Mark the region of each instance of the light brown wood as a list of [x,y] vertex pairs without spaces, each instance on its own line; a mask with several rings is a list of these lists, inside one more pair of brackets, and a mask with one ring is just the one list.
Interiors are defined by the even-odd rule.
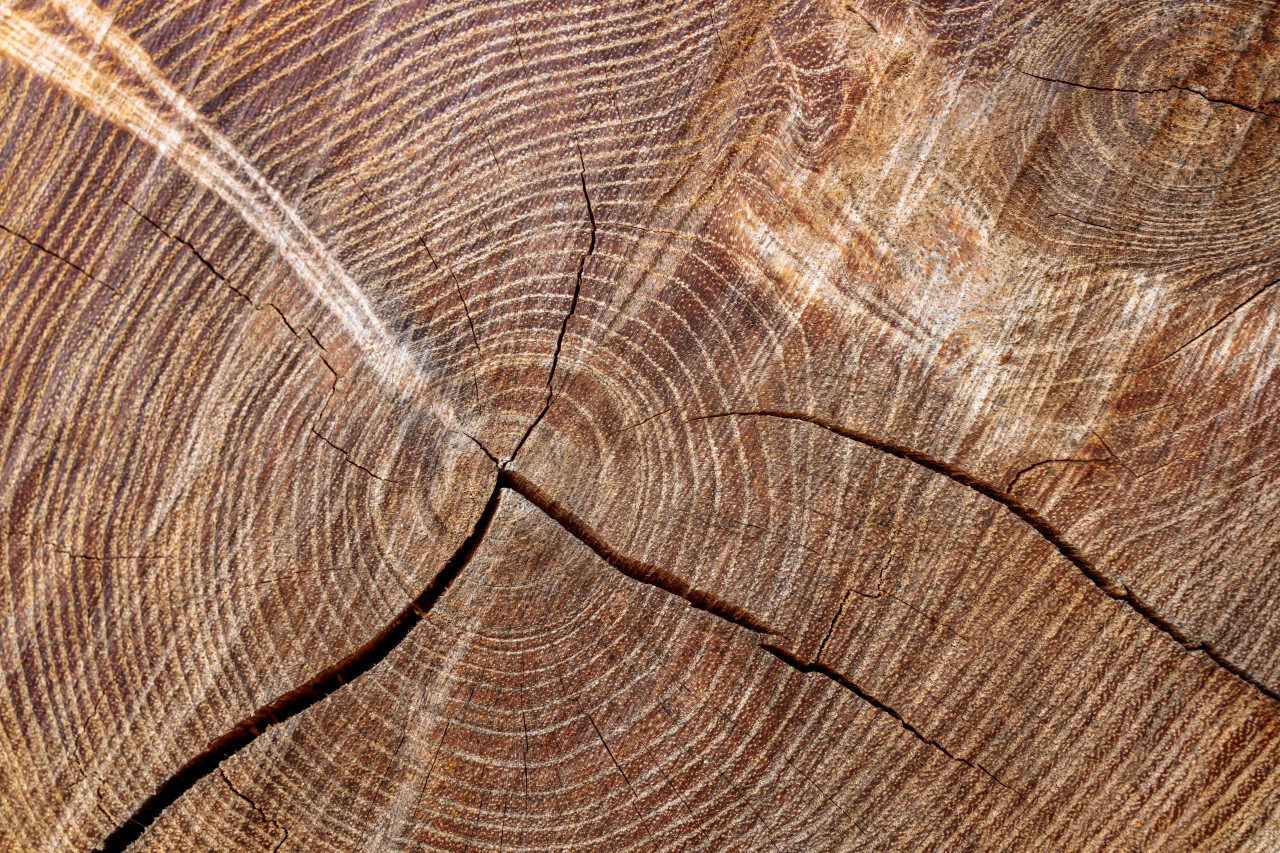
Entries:
[[1280,838],[1280,10],[1253,2],[698,3],[205,3],[0,0],[0,567],[0,849],[20,851],[817,850],[1276,850]]

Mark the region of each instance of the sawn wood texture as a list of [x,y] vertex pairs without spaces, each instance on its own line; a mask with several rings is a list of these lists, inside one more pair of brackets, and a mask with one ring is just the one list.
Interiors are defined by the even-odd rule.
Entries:
[[0,0],[0,850],[9,851],[980,851],[1280,850],[1280,7],[1266,2],[923,0],[916,2],[415,2],[411,0]]

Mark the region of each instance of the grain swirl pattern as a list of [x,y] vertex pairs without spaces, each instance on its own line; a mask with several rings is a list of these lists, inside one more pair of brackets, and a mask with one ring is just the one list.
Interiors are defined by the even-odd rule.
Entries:
[[17,850],[1045,850],[1268,850],[1280,843],[1280,615],[1276,319],[1280,286],[1280,13],[1266,3],[1149,1],[1077,7],[1037,2],[501,3],[0,0],[0,516],[0,847]]

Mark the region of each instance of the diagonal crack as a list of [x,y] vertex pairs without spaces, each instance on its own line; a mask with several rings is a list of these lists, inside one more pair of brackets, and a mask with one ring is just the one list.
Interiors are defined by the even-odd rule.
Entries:
[[636,560],[621,553],[614,548],[583,520],[537,485],[515,471],[504,469],[499,473],[499,485],[515,491],[539,509],[594,552],[607,563],[630,578],[661,589],[687,601],[694,607],[756,633],[770,635],[777,633],[758,617],[710,593],[692,587],[687,580],[666,569]]
[[1005,492],[1011,495],[1015,493],[1017,485],[1024,476],[1041,467],[1056,464],[1062,465],[1069,464],[1081,464],[1104,465],[1115,461],[1114,457],[1104,457],[1102,458],[1059,458],[1043,459],[1026,466],[1017,471],[1004,488]]
[[[346,683],[358,679],[388,656],[429,612],[476,553],[492,523],[503,488],[521,495],[612,567],[628,577],[680,597],[694,607],[762,637],[758,647],[800,673],[819,674],[895,719],[910,734],[956,761],[980,772],[1021,799],[1022,795],[981,764],[955,754],[908,722],[901,713],[828,664],[805,660],[773,638],[781,635],[756,615],[713,594],[693,587],[687,580],[666,569],[631,558],[617,550],[579,516],[520,473],[498,465],[495,486],[471,533],[432,581],[389,625],[355,652],[303,684],[273,700],[214,741],[161,784],[147,800],[97,847],[98,853],[122,853],[170,805],[229,758],[241,751],[272,725],[282,722],[324,700]],[[939,473],[993,500],[1033,528],[1107,596],[1125,604],[1188,651],[1201,651],[1218,665],[1275,701],[1278,694],[1229,662],[1207,642],[1194,643],[1125,586],[1092,565],[1049,522],[1015,496],[974,475],[924,453],[803,413],[764,410],[720,413],[695,417],[691,421],[731,417],[766,417],[807,422],[864,445]]]
[[1166,362],[1212,332],[1252,303],[1275,285],[1280,283],[1280,279],[1276,279],[1260,287],[1249,296],[1203,330],[1145,369],[1150,369]]
[[[305,343],[308,342],[280,308],[272,302],[268,301],[260,305],[254,302],[249,295],[234,284],[207,259],[201,253],[190,240],[167,230],[151,217],[122,197],[121,201],[139,217],[168,239],[184,247],[213,275],[228,289],[243,300],[257,312],[269,308],[275,311],[281,321],[292,335]],[[327,350],[312,330],[306,326],[300,326],[320,352],[319,357],[329,371],[334,374],[335,380],[341,377],[327,358]]]
[[[282,195],[239,148],[193,105],[154,62],[148,51],[115,23],[113,15],[90,0],[65,0],[38,14],[7,4],[0,18],[0,54],[75,100],[80,107],[125,131],[215,195],[286,262],[302,286],[320,302],[379,376],[407,394],[426,390],[431,378],[416,358],[389,331],[364,291]],[[448,423],[452,413],[443,408],[436,413]]]
[[403,487],[407,487],[411,485],[402,481],[381,476],[352,458],[349,451],[336,443],[319,431],[315,426],[311,425],[311,432],[327,445],[341,454],[345,462],[373,478],[382,482]]
[[580,294],[583,276],[587,259],[593,255],[596,244],[596,223],[586,182],[585,162],[580,146],[578,152],[580,163],[580,181],[590,225],[590,235],[588,248],[579,258],[574,291],[569,309],[564,318],[557,339],[547,383],[547,394],[543,407],[522,436],[507,461],[508,465],[514,459],[529,436],[541,421],[548,411],[552,401],[554,390],[553,384],[564,339],[569,321],[575,314]]
[[[694,589],[686,580],[665,569],[637,561],[618,552],[584,521],[538,486],[517,472],[505,469],[499,473],[499,486],[509,488],[525,498],[613,567],[629,577],[662,589],[689,602],[691,606],[759,635],[778,636],[763,620],[746,610],[708,593]],[[935,747],[949,757],[987,775],[1001,786],[1021,797],[1020,793],[1006,784],[984,767],[954,754],[904,720],[901,714],[869,693],[851,680],[827,665],[803,661],[778,643],[765,640],[759,643],[759,647],[800,672],[820,674],[896,719],[906,730],[923,742]]]
[[108,288],[114,293],[119,294],[119,290],[110,284],[96,277],[74,262],[41,243],[26,236],[0,223],[0,231],[9,235],[27,244],[37,250],[54,258],[94,282]]
[[1100,569],[1064,537],[1056,527],[1034,509],[1009,492],[971,473],[922,452],[804,413],[774,410],[755,410],[717,413],[690,418],[688,422],[730,417],[760,417],[799,421],[814,425],[873,449],[910,462],[942,475],[995,501],[1032,528],[1108,597],[1124,604],[1153,627],[1171,638],[1188,652],[1202,652],[1219,667],[1248,684],[1270,699],[1280,702],[1280,693],[1231,662],[1209,642],[1192,640],[1183,631],[1157,611],[1123,582]]
[[121,853],[143,833],[165,809],[228,759],[248,746],[268,728],[292,718],[323,700],[347,683],[359,678],[387,657],[428,613],[477,551],[489,528],[497,507],[501,487],[496,485],[472,531],[427,587],[398,614],[384,629],[347,657],[317,674],[304,684],[277,697],[216,739],[163,782],[147,800],[98,846],[97,853]]
[[[442,268],[435,258],[423,235],[418,234],[416,239],[425,252],[434,269],[448,275],[454,284],[456,293],[463,309],[477,354],[481,352],[475,325],[471,314],[458,277],[451,266]],[[358,190],[370,207],[382,214],[386,213],[382,206],[378,204],[359,181],[354,177],[350,177],[351,182]],[[473,390],[478,404],[480,397],[480,392],[478,378],[473,366],[472,373]],[[319,55],[319,50],[312,41],[312,46]]]
[[461,284],[456,273],[452,268],[442,268],[436,260],[424,238],[419,235],[418,240],[428,257],[434,268],[448,275],[455,285],[455,291],[464,310],[475,348],[477,352],[481,351],[475,326],[466,298],[462,291]]
[[150,216],[121,196],[121,202],[158,232],[167,238],[183,246],[221,282],[227,282],[226,276],[216,269],[209,260],[205,258],[192,242],[182,236],[171,233]]
[[790,651],[780,646],[761,642],[760,648],[802,673],[815,673],[820,674],[843,687],[874,707],[895,719],[902,727],[921,741],[936,748],[951,759],[966,765],[986,775],[1003,788],[1012,792],[1021,799],[1022,794],[1002,781],[993,773],[981,765],[954,754],[936,740],[928,738],[916,728],[904,719],[898,711],[866,691],[846,676],[826,664],[804,661]]

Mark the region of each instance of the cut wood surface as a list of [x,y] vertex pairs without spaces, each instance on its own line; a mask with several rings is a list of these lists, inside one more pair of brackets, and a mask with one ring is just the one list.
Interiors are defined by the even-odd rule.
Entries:
[[808,2],[406,2],[402,0],[0,0],[0,851],[57,851],[782,850],[1277,851],[1280,837],[1280,7],[1256,2]]

